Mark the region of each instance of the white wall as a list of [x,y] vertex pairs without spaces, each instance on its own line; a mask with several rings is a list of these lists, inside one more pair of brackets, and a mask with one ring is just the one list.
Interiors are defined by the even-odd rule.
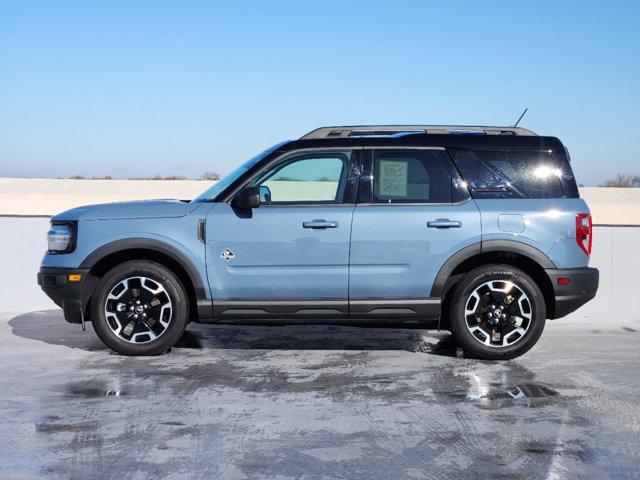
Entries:
[[581,314],[606,317],[639,316],[636,300],[640,299],[640,293],[638,289],[640,282],[640,227],[595,227],[592,256],[590,264],[600,270],[600,285],[596,299],[581,309]]
[[158,199],[193,199],[216,182],[200,181],[124,180],[93,180],[0,178],[0,215],[53,215],[72,208],[85,205],[123,201]]
[[0,217],[0,282],[0,309],[4,310],[29,309],[35,310],[56,307],[54,303],[42,292],[37,284],[37,274],[40,262],[47,248],[46,233],[49,227],[49,218],[14,218]]
[[[53,215],[72,208],[84,205],[122,201],[171,198],[176,199],[192,199],[216,182],[202,181],[107,180],[35,179],[0,178],[0,215]],[[594,224],[607,225],[640,225],[640,188],[580,188],[581,195],[589,205],[593,216]],[[332,182],[310,182],[305,186],[311,199],[326,195],[326,190],[332,188]],[[285,182],[277,182],[280,189],[286,189]],[[292,187],[298,190],[299,186],[296,181]]]
[[[635,301],[638,297],[638,285],[640,281],[640,227],[595,227],[593,251],[591,265],[599,268],[601,277],[600,287],[596,299],[581,309],[579,314],[603,318],[638,315]],[[49,224],[49,218],[14,218],[0,217],[0,259],[0,310],[43,309],[56,307],[41,291],[36,282],[36,276],[42,256],[46,248],[46,234]]]

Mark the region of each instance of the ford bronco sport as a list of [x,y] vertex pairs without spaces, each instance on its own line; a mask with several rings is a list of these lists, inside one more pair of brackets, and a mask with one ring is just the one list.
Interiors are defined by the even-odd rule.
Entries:
[[44,291],[63,309],[65,320],[75,323],[90,321],[101,340],[115,351],[129,355],[151,355],[165,352],[180,339],[188,323],[287,323],[416,326],[450,329],[458,343],[472,356],[488,359],[508,359],[523,354],[537,342],[547,320],[565,316],[594,297],[598,284],[598,270],[588,267],[592,241],[591,215],[578,190],[567,151],[558,138],[539,136],[521,127],[413,126],[347,126],[318,128],[298,140],[281,143],[252,158],[192,201],[141,201],[79,207],[53,217],[38,281]]

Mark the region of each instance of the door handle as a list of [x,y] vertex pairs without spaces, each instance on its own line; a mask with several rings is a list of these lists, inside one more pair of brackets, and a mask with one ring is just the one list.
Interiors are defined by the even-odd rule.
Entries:
[[338,221],[328,221],[321,219],[314,219],[314,220],[302,223],[303,228],[313,229],[317,229],[338,228]]
[[432,228],[436,228],[440,229],[447,228],[460,228],[462,225],[460,221],[454,221],[447,219],[435,219],[437,220],[427,222],[427,227]]

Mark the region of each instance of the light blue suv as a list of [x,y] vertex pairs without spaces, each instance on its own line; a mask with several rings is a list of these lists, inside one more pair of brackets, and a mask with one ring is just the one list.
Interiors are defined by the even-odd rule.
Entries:
[[90,321],[104,344],[128,356],[162,354],[178,341],[189,322],[207,323],[334,324],[402,326],[409,324],[449,329],[468,355],[489,359],[507,359],[523,354],[536,343],[547,319],[565,316],[595,296],[599,271],[588,267],[592,238],[591,218],[587,204],[580,198],[566,149],[557,138],[538,136],[523,128],[413,125],[407,126],[352,126],[319,128],[297,140],[276,145],[248,161],[192,201],[167,200],[116,203],[76,208],[53,217],[38,282],[44,290],[64,311],[65,320],[76,324]]

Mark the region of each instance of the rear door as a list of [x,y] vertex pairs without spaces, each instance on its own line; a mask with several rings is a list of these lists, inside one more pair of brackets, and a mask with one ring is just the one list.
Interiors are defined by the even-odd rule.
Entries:
[[379,318],[387,320],[414,318],[436,318],[440,313],[440,298],[430,298],[431,289],[439,270],[450,257],[463,248],[481,242],[480,213],[460,180],[445,150],[441,148],[383,148],[365,151],[364,171],[359,188],[358,200],[353,217],[349,279],[350,314],[352,318]]

